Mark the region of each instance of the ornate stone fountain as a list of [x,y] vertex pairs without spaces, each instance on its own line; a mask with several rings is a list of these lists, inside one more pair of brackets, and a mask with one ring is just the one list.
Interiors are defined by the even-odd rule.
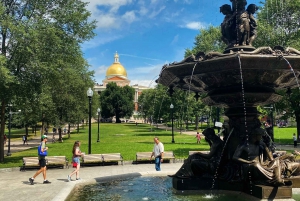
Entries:
[[[290,198],[292,194],[292,187],[299,187],[299,181],[296,176],[300,171],[299,164],[294,162],[293,156],[287,155],[271,159],[273,167],[271,169],[273,176],[264,175],[255,177],[254,173],[250,174],[251,167],[248,176],[243,176],[245,171],[242,167],[246,165],[239,160],[241,156],[241,145],[247,145],[254,154],[256,148],[252,148],[251,140],[255,138],[254,136],[261,135],[260,123],[256,106],[272,104],[278,101],[283,97],[276,93],[276,89],[285,89],[297,87],[297,80],[299,76],[300,64],[300,51],[293,48],[284,48],[279,46],[271,48],[267,47],[253,48],[252,43],[256,36],[256,22],[253,15],[257,9],[256,5],[250,4],[245,10],[246,0],[230,0],[232,5],[226,4],[220,7],[220,11],[225,15],[224,21],[221,25],[222,39],[228,46],[223,53],[215,52],[206,53],[201,52],[186,58],[182,61],[163,66],[158,82],[172,89],[177,88],[207,95],[202,101],[208,105],[227,108],[225,114],[229,119],[225,123],[224,140],[221,148],[211,147],[210,155],[198,154],[190,156],[181,169],[173,176],[173,187],[178,190],[218,189],[243,191],[259,198]],[[274,152],[269,141],[272,136],[263,135],[267,147]],[[273,182],[276,171],[279,172],[280,182]],[[212,167],[210,163],[215,163],[215,170],[212,166],[213,171],[209,171],[205,166]],[[253,159],[247,153],[243,160],[249,161]],[[254,158],[260,157],[259,152]],[[214,145],[214,135],[211,140]],[[211,131],[207,131],[209,137]],[[259,161],[260,165],[265,162]],[[210,160],[211,156],[215,160]],[[293,166],[289,169],[285,167]]]

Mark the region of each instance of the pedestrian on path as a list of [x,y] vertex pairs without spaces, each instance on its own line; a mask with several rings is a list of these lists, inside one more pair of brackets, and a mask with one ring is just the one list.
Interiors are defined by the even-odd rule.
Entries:
[[200,134],[199,133],[198,131],[195,138],[197,138],[197,144],[200,144],[201,138]]
[[6,145],[7,137],[5,133],[4,136],[4,145]]
[[297,138],[295,133],[293,134],[294,148],[298,147],[297,146]]
[[25,145],[25,142],[28,146],[27,135],[23,135],[23,139],[22,137],[23,141],[23,145]]
[[76,180],[80,180],[79,174],[80,166],[80,157],[84,155],[85,154],[80,151],[80,141],[76,141],[73,146],[73,147],[72,151],[73,155],[72,159],[73,167],[76,168],[71,174],[67,176],[68,181],[71,181],[71,178],[73,174],[76,174]]
[[150,157],[150,161],[154,155],[155,159],[155,167],[156,171],[160,171],[161,170],[160,166],[161,162],[163,162],[164,145],[160,142],[158,137],[155,137],[154,139],[155,145],[154,143],[153,151]]
[[[39,162],[40,168],[40,170],[39,170],[35,173],[33,177],[29,178],[29,181],[31,185],[34,185],[34,179],[41,173],[43,174],[43,178],[44,178],[43,184],[50,184],[51,182],[46,179],[46,163],[45,156],[40,155],[40,153],[38,153]],[[41,139],[41,149],[40,149],[43,153],[47,151],[48,149],[48,147],[46,147],[47,137],[46,135],[43,135]]]

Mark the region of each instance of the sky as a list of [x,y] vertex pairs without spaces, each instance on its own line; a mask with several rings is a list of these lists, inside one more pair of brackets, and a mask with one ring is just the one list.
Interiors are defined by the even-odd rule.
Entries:
[[[200,28],[206,28],[211,25],[218,26],[222,23],[224,16],[218,9],[224,4],[231,4],[230,0],[81,0],[84,2],[89,2],[87,8],[91,13],[91,20],[97,20],[97,27],[94,31],[97,35],[92,39],[82,44],[82,50],[85,58],[88,62],[90,66],[89,70],[95,71],[94,78],[95,82],[101,84],[105,78],[107,69],[114,61],[114,56],[116,52],[119,54],[119,61],[125,68],[127,72],[127,78],[131,81],[130,85],[136,84],[148,87],[153,87],[163,65],[166,64],[183,60],[185,49],[191,49],[194,45],[195,38],[200,32]],[[248,5],[253,3],[259,6],[260,0],[248,0]]]

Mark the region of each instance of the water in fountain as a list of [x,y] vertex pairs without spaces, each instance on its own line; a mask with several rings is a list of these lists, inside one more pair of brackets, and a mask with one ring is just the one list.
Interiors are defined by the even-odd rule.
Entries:
[[[245,94],[244,84],[243,75],[242,66],[240,56],[239,54],[237,55],[238,57],[240,71],[241,87],[242,94],[242,98],[244,110],[244,115],[245,131],[246,139],[248,150],[249,153],[249,138],[247,126],[247,113],[246,109]],[[250,188],[250,194],[252,194],[253,187],[252,185],[252,181],[250,172],[248,172],[249,176]],[[249,155],[248,157],[248,161],[250,161]],[[250,163],[249,166],[250,168]]]
[[212,184],[211,191],[210,195],[213,195],[212,191],[214,188],[215,183],[218,176],[218,171],[221,161],[222,158],[226,147],[228,142],[230,138],[232,133],[233,133],[234,128],[232,128],[228,136],[229,137],[227,137],[222,150],[221,155],[219,159],[218,163],[213,179]]
[[250,198],[243,195],[239,193],[219,191],[213,195],[210,195],[205,191],[198,192],[197,194],[191,194],[187,192],[183,191],[177,192],[172,190],[172,185],[171,178],[167,177],[137,177],[135,178],[130,178],[122,180],[117,180],[111,181],[104,183],[99,183],[85,186],[75,190],[73,195],[66,200],[71,201],[99,200],[109,200],[128,201],[135,200],[168,201],[217,201],[240,200],[249,200]]

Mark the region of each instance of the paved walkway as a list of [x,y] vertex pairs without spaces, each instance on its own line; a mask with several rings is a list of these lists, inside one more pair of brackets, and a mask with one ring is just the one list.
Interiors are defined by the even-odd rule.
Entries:
[[80,171],[80,176],[83,180],[67,182],[67,175],[74,170],[73,168],[67,169],[51,169],[47,170],[47,179],[53,183],[49,184],[42,184],[43,179],[42,174],[35,178],[35,185],[30,185],[28,179],[33,176],[36,170],[28,170],[20,173],[19,168],[13,169],[0,169],[1,178],[0,181],[0,189],[1,187],[0,200],[2,200],[37,201],[43,200],[44,201],[51,201],[49,200],[60,201],[65,200],[76,184],[86,184],[95,183],[101,181],[105,181],[106,177],[110,177],[114,176],[118,178],[131,175],[138,176],[146,175],[149,176],[166,176],[169,174],[173,174],[181,167],[182,163],[164,163],[161,165],[162,171],[156,172],[153,164],[142,164],[134,165],[130,164],[106,166],[83,167]]
[[[53,183],[49,184],[42,184],[43,178],[41,173],[35,180],[35,185],[30,185],[28,179],[35,174],[36,170],[27,170],[23,172],[19,171],[19,168],[14,168],[0,169],[0,185],[1,191],[0,196],[0,200],[4,200],[37,201],[43,200],[46,201],[54,200],[52,201],[60,201],[65,200],[70,193],[77,184],[89,184],[104,181],[108,178],[119,178],[123,176],[166,176],[169,174],[174,174],[181,166],[183,162],[171,163],[162,163],[162,171],[157,172],[154,168],[154,164],[142,164],[134,165],[130,162],[125,162],[125,165],[99,166],[81,168],[80,173],[82,180],[67,182],[67,175],[74,170],[73,168],[67,169],[57,169],[55,168],[47,170],[47,179]],[[37,135],[37,137],[29,141],[29,145],[23,145],[23,141],[17,141],[11,142],[11,151],[12,153],[33,147],[38,146],[40,142],[40,135]],[[284,149],[292,150],[294,149],[292,145],[277,145],[277,149]],[[196,131],[182,131],[185,134],[195,135]]]

